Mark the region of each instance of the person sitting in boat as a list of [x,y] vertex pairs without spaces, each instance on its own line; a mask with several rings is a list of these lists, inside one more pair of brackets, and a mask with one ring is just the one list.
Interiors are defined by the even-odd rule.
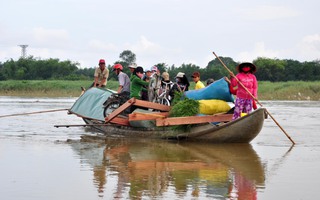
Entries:
[[96,68],[94,74],[94,81],[90,87],[106,87],[108,76],[109,78],[109,71],[107,67],[106,69],[105,61],[104,59],[100,59],[99,62],[99,67]]
[[200,73],[196,71],[196,72],[193,73],[191,77],[192,77],[192,78],[195,83],[195,90],[197,90],[205,87],[204,85],[200,80]]
[[[234,120],[240,117],[242,112],[243,113],[249,113],[252,111],[253,103],[253,97],[257,99],[258,83],[256,77],[254,74],[256,70],[256,66],[255,65],[251,63],[246,62],[238,65],[237,68],[238,73],[236,76],[231,72],[230,71],[230,76],[231,86],[234,87],[239,86],[237,87],[236,96],[234,114],[232,119]],[[249,90],[250,94],[246,91]],[[241,84],[237,83],[239,81]]]
[[113,71],[115,72],[118,77],[119,85],[117,91],[118,94],[124,94],[129,97],[130,93],[130,80],[127,74],[123,72],[123,66],[120,64],[115,64],[113,67]]
[[[142,78],[144,74],[143,68],[140,66],[138,66],[133,72],[132,76],[130,78],[131,83],[130,86],[130,98],[134,97],[134,98],[142,100],[141,99],[141,92],[142,90],[146,90],[147,89],[142,86],[147,86],[150,84],[147,82],[142,80]],[[133,112],[137,107],[135,106],[131,106],[131,112]]]

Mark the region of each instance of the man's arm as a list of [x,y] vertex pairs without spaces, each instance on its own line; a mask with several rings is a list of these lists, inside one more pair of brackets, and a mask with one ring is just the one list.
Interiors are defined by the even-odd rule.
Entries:
[[93,87],[97,87],[98,79],[98,77],[95,77],[94,79],[94,83]]
[[108,80],[104,77],[101,81],[100,86],[101,88],[101,86],[106,85],[106,80]]
[[121,85],[119,85],[117,92],[118,94],[121,93],[123,86]]

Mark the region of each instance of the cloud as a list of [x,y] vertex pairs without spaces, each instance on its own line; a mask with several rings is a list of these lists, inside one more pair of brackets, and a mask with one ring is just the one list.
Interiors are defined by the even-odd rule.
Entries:
[[4,47],[5,50],[0,50],[0,58],[1,58],[0,62],[4,62],[11,59],[11,58],[14,59],[18,59],[21,55],[21,48],[17,46],[12,46],[14,47]]
[[118,49],[116,45],[111,43],[106,43],[100,40],[93,39],[95,40],[90,40],[88,43],[88,47],[93,50],[106,51],[117,51]]
[[158,44],[147,39],[147,37],[143,36],[140,36],[139,40],[133,44],[126,44],[125,47],[132,50],[134,52],[140,54],[160,54],[163,50],[163,48]]
[[320,59],[320,34],[314,34],[312,35],[308,35],[302,38],[301,42],[298,45],[298,53],[300,54],[299,57],[302,58],[310,60],[313,60]]
[[33,40],[35,44],[34,45],[51,48],[60,47],[67,47],[71,45],[69,35],[67,31],[63,29],[47,29],[40,27],[36,28],[34,28],[32,32]]
[[302,38],[297,43],[285,48],[277,48],[277,50],[266,48],[265,42],[259,42],[255,43],[253,50],[240,52],[235,58],[235,62],[236,61],[242,62],[247,61],[251,62],[258,57],[276,58],[281,59],[290,59],[299,60],[300,62],[318,60],[320,59],[320,34],[315,34],[311,35],[307,35]]
[[280,19],[296,17],[302,14],[298,11],[290,8],[289,7],[279,6],[259,5],[260,6],[249,8],[239,9],[238,12],[241,16],[247,20],[276,20]]
[[252,51],[245,51],[241,52],[237,55],[236,56],[235,61],[242,62],[251,62],[258,57],[263,57],[274,58],[278,57],[280,52],[275,50],[267,49],[265,46],[264,42],[256,42]]
[[132,52],[136,54],[137,58],[137,63],[143,66],[151,66],[158,63],[158,62],[162,62],[167,64],[170,65],[174,63],[176,64],[176,63],[180,61],[179,57],[181,57],[182,50],[178,47],[174,47],[170,48],[164,45],[161,46],[161,45],[156,42],[149,40],[146,36],[142,35],[141,35],[139,39],[136,42],[132,43],[127,43],[123,45],[120,49],[122,51],[127,49],[132,51]]

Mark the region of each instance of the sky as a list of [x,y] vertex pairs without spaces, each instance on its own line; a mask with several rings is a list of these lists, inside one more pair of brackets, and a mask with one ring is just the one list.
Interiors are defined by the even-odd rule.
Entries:
[[223,1],[209,0],[13,0],[7,1],[1,0],[0,7],[0,62],[4,62],[10,59],[18,60],[21,55],[21,45],[27,45],[26,54],[38,59],[56,58],[80,63],[79,68],[96,67],[100,58],[105,59],[107,64],[111,65],[120,59],[119,55],[125,50],[131,50],[136,56],[136,61],[138,65],[148,68],[158,63],[165,63],[169,66],[179,66],[183,64],[194,64],[204,68],[211,60],[215,59],[214,52],[219,56],[230,57],[237,62],[251,62],[258,57],[299,60],[300,62],[318,60],[320,59],[320,26],[318,21],[320,17],[320,0],[270,0],[266,1],[262,0],[227,0]]

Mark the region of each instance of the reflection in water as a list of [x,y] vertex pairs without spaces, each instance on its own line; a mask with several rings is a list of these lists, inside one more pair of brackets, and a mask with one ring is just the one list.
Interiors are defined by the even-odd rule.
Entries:
[[[71,143],[72,148],[80,157],[82,162],[89,164],[93,171],[94,180],[94,184],[97,188],[100,197],[105,196],[116,198],[131,198],[138,199],[146,197],[171,198],[201,197],[223,199],[227,198],[236,199],[257,199],[257,188],[264,188],[265,172],[259,158],[250,144],[220,144],[176,143],[172,143],[165,141],[142,140],[114,139],[109,139],[104,143],[91,143],[87,142],[75,143]],[[115,187],[110,189],[111,185],[106,183],[116,179]],[[112,191],[112,194],[107,194],[106,190]]]

